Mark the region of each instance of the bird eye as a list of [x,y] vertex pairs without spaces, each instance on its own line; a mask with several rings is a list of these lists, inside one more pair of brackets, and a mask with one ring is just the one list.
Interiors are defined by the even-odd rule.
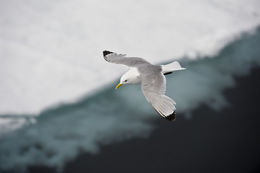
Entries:
[[123,82],[127,82],[127,80],[126,80]]

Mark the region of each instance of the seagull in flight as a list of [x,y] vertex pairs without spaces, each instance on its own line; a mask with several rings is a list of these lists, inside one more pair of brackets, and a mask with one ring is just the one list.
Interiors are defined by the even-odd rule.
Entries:
[[121,85],[130,84],[136,84],[141,83],[141,87],[143,94],[148,102],[152,105],[156,112],[164,118],[171,121],[175,120],[176,116],[176,112],[175,101],[169,97],[165,95],[166,89],[166,79],[164,75],[166,75],[178,70],[183,70],[186,68],[182,68],[180,64],[176,61],[166,65],[154,65],[150,63],[142,58],[134,57],[126,57],[126,54],[118,54],[110,51],[104,50],[103,53],[104,58],[107,62],[125,65],[131,68],[127,72],[122,75],[120,79],[120,83],[116,87],[117,90]]

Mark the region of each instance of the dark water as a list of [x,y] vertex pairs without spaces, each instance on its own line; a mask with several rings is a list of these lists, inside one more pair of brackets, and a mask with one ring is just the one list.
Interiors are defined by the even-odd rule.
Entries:
[[[203,173],[214,172],[228,173],[232,172],[241,173],[253,173],[260,172],[260,112],[258,99],[260,98],[260,68],[253,70],[251,76],[236,78],[237,85],[235,88],[225,90],[225,94],[231,105],[220,112],[214,111],[206,106],[202,106],[194,111],[192,118],[188,120],[180,116],[174,123],[157,120],[153,122],[157,127],[148,139],[133,139],[107,146],[102,146],[102,151],[99,155],[82,154],[65,166],[64,173],[68,173],[75,172],[79,173],[92,172],[123,172],[127,173],[138,172],[162,172],[167,173],[176,172],[180,173],[199,172]],[[31,167],[29,173],[37,172],[39,173],[56,172],[53,169],[44,167]]]

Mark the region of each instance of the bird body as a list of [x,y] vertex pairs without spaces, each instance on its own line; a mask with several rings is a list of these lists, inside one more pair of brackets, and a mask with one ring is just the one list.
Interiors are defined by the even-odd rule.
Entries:
[[142,91],[147,101],[151,104],[158,114],[165,118],[169,120],[174,120],[176,115],[175,110],[176,110],[175,105],[176,103],[169,97],[165,95],[166,89],[166,79],[164,75],[166,75],[173,72],[173,71],[186,69],[181,67],[179,63],[176,61],[166,65],[154,65],[145,60],[141,58],[133,57],[127,57],[123,54],[118,54],[113,52],[107,51],[103,51],[103,55],[105,60],[112,63],[121,64],[129,66],[131,68],[127,72],[122,75],[120,79],[120,83],[116,87],[116,89],[125,84],[134,84],[141,83]]
[[[128,79],[128,83],[135,84],[141,83],[141,75],[139,71],[138,72],[138,68],[134,67],[130,67],[128,71],[123,74],[121,78],[122,79],[121,83],[122,81],[123,83],[124,79]],[[170,74],[174,71],[183,70],[186,68],[182,68],[178,62],[176,61],[173,62],[165,65],[160,65],[161,69],[161,72],[165,75]]]

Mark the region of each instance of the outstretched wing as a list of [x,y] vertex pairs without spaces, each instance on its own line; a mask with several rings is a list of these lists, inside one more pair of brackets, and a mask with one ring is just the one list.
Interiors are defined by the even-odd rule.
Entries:
[[142,78],[142,91],[144,95],[147,100],[153,107],[156,111],[158,113],[163,117],[171,121],[175,119],[175,109],[176,111],[175,105],[176,103],[169,97],[165,95],[166,87],[166,80],[163,74],[159,71],[153,70],[148,70],[151,72],[146,72],[141,74]]
[[118,64],[122,64],[127,66],[132,67],[142,64],[151,64],[145,60],[141,58],[133,57],[126,57],[126,55],[124,54],[119,54],[112,52],[108,51],[104,50],[106,51],[103,51],[103,55],[105,60],[112,63]]

